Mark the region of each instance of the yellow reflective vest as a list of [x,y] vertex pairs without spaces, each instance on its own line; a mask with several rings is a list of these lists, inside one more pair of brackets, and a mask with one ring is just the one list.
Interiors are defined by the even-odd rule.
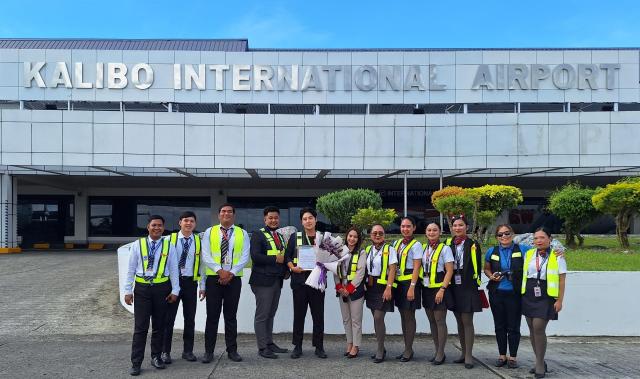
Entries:
[[[211,227],[209,239],[210,245],[210,249],[213,260],[217,265],[222,265],[221,258],[221,246],[220,225],[216,225]],[[233,234],[234,242],[232,258],[232,265],[238,265],[241,257],[244,243],[244,234],[242,228],[235,226],[233,228]],[[207,276],[217,276],[217,273],[208,267],[207,266],[206,273]],[[240,270],[236,276],[242,277],[243,273],[243,270]]]
[[[557,298],[559,295],[559,291],[560,281],[558,261],[555,251],[551,251],[547,260],[546,276],[547,288],[547,293],[550,297]],[[524,294],[526,290],[527,272],[531,260],[536,256],[537,250],[535,247],[527,251],[525,259],[521,293]]]
[[[162,248],[160,254],[160,261],[159,261],[155,277],[151,280],[147,280],[142,276],[135,275],[135,282],[139,283],[152,284],[150,283],[157,284],[167,282],[169,279],[168,273],[165,273],[169,250],[169,239],[163,237],[161,238]],[[147,269],[152,269],[152,267],[145,267],[145,261],[148,266],[148,249],[149,251],[147,237],[139,239],[140,248],[141,264],[144,272]],[[155,254],[154,259],[158,259],[157,253]]]
[[[193,281],[199,281],[201,278],[199,270],[200,266],[200,261],[201,243],[199,235],[193,233],[195,248],[194,260],[193,273]],[[178,251],[177,245],[178,237],[178,233],[172,233],[170,237],[170,243],[176,247],[176,251]],[[182,251],[181,249],[178,255],[178,260]]]
[[[375,281],[379,284],[386,285],[387,283],[387,274],[389,263],[389,246],[386,242],[382,247],[383,253],[382,251],[381,273],[379,278]],[[367,260],[372,248],[372,244],[366,247],[365,251],[367,255]],[[397,287],[397,283],[395,281],[392,285],[394,288]]]

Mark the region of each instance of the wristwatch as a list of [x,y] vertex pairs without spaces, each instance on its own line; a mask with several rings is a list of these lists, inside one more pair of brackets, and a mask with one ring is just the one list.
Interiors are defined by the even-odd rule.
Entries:
[[415,282],[411,282],[410,285],[411,286],[413,287],[417,285],[416,284]]

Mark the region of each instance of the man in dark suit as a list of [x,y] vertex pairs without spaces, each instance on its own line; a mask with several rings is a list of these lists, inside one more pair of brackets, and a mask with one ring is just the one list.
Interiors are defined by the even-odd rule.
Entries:
[[278,207],[268,206],[263,210],[265,227],[252,233],[250,245],[250,252],[253,264],[251,275],[249,282],[256,299],[256,308],[254,320],[254,327],[260,356],[272,359],[279,357],[275,353],[285,353],[289,350],[278,347],[273,341],[272,336],[274,320],[278,305],[286,268],[284,253],[286,246],[284,238],[276,231],[279,226],[279,219],[280,213]]

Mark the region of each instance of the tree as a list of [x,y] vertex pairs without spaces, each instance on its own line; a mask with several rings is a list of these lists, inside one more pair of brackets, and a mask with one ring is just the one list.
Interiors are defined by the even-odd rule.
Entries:
[[371,207],[366,207],[368,208],[359,209],[351,219],[351,224],[361,230],[366,230],[376,224],[381,224],[385,228],[389,226],[394,221],[397,216],[395,209],[375,209]]
[[457,214],[462,214],[467,215],[471,214],[474,208],[474,200],[469,196],[464,188],[455,186],[449,186],[433,193],[431,198],[434,208],[444,215],[450,227],[450,216]]
[[602,188],[597,188],[592,198],[592,202],[595,208],[603,213],[609,214],[615,217],[617,239],[623,248],[629,248],[629,242],[627,232],[629,228],[631,219],[634,213],[640,212],[640,178],[626,178]]
[[468,196],[474,200],[473,215],[474,222],[472,229],[475,238],[482,236],[486,239],[485,231],[495,222],[497,218],[503,211],[514,207],[523,201],[522,191],[517,187],[505,185],[485,185],[480,187],[470,188],[465,190]]
[[[564,220],[564,229],[567,246],[573,248],[583,245],[584,238],[579,233],[601,213],[593,205],[592,198],[596,191],[595,189],[584,187],[577,183],[567,183],[566,185],[554,191],[549,198],[548,209],[554,214]],[[579,239],[576,245],[575,238]]]
[[359,209],[370,207],[374,209],[380,209],[382,206],[382,198],[377,192],[367,189],[348,189],[344,190],[336,191],[324,195],[318,198],[316,206],[319,212],[325,215],[333,224],[338,226],[341,231],[346,231],[351,225],[351,219],[356,214]]

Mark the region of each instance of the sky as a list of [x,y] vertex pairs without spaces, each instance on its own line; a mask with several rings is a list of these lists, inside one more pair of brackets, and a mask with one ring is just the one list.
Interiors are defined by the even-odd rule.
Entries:
[[640,1],[567,0],[509,1],[478,0],[474,1],[351,1],[347,0],[295,1],[203,1],[131,0],[109,1],[3,0],[0,6],[0,38],[49,38],[192,39],[237,38],[248,39],[250,48],[527,48],[640,47]]

